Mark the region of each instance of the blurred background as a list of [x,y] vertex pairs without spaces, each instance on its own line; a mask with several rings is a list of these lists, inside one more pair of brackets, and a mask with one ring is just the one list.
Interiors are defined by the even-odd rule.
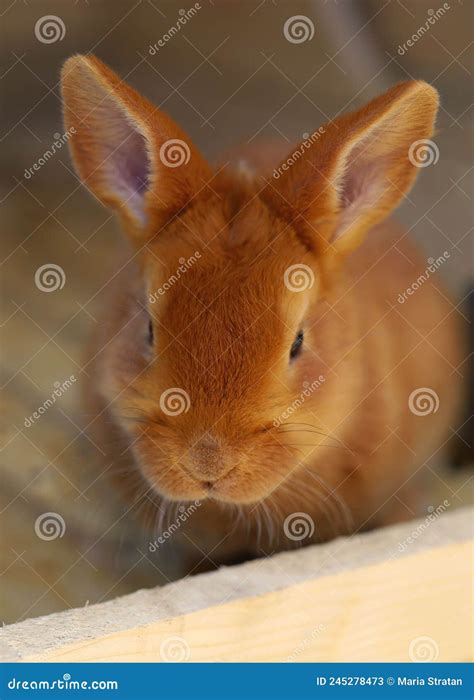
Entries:
[[[311,2],[268,0],[240,1],[83,0],[41,1],[5,0],[1,3],[2,171],[2,376],[3,402],[1,482],[1,619],[6,623],[100,601],[173,578],[172,556],[165,564],[148,552],[147,542],[130,515],[98,477],[98,449],[81,430],[85,413],[80,400],[80,380],[87,371],[83,354],[110,272],[119,231],[117,222],[82,187],[74,174],[66,145],[60,146],[51,158],[44,155],[64,133],[58,80],[62,62],[73,53],[94,53],[179,122],[210,159],[237,145],[278,138],[292,144],[344,111],[357,107],[399,80],[421,78],[433,84],[442,96],[436,139],[439,161],[423,169],[418,183],[397,214],[429,259],[449,251],[449,258],[439,269],[458,305],[457,313],[465,313],[467,292],[472,279],[472,33],[474,9],[473,0],[422,0],[315,0]],[[444,470],[433,476],[433,508],[447,498],[453,508],[471,499],[471,472]],[[53,266],[52,285],[45,292],[38,269]],[[38,419],[28,420],[56,390],[56,399]],[[51,512],[49,530],[40,525]],[[180,30],[168,33],[181,19]]]

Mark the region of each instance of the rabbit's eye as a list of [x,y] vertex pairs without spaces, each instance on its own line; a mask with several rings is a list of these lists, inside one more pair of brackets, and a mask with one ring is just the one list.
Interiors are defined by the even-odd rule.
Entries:
[[290,360],[292,360],[300,354],[302,347],[304,337],[304,333],[301,329],[297,334],[293,343],[290,350]]
[[151,346],[153,344],[154,336],[153,324],[151,320],[151,318],[148,323],[148,342]]

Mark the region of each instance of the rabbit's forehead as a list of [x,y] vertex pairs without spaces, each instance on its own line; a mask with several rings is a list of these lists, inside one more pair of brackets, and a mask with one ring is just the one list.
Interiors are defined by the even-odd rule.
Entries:
[[176,268],[172,263],[155,276],[149,287],[149,299],[153,307],[152,313],[159,320],[174,327],[186,325],[197,319],[218,327],[223,325],[234,332],[238,328],[240,332],[250,326],[257,327],[263,323],[270,326],[277,321],[290,327],[299,322],[315,293],[318,278],[316,268],[304,263],[288,263],[270,255],[250,266],[246,263],[237,263],[231,258],[224,256],[208,265],[204,258],[196,255],[188,257],[180,256],[181,264]]
[[224,395],[231,385],[238,386],[240,396],[246,387],[256,385],[263,368],[274,365],[287,342],[286,337],[287,329],[280,315],[274,312],[274,303],[268,304],[243,292],[235,293],[228,289],[207,304],[199,303],[191,293],[177,296],[176,303],[170,303],[160,320],[162,337],[157,340],[166,355],[170,372],[179,385],[188,386],[194,381],[199,384],[201,394],[207,396],[210,392]]
[[168,303],[164,305],[163,317],[179,322],[184,322],[199,318],[204,319],[210,324],[214,320],[217,325],[227,324],[228,329],[242,329],[264,317],[267,322],[272,315],[279,317],[283,304],[284,290],[279,288],[278,284],[272,284],[257,277],[253,274],[246,277],[242,274],[238,274],[228,271],[228,275],[211,269],[207,274],[191,274],[177,284],[169,296]]

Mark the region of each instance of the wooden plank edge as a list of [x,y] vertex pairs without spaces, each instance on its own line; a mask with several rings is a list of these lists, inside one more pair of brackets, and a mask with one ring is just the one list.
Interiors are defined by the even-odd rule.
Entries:
[[436,511],[423,519],[333,541],[324,545],[317,545],[232,567],[225,567],[216,572],[188,578],[160,588],[144,590],[101,604],[55,614],[4,627],[0,632],[0,657],[3,661],[39,657],[52,653],[56,649],[93,639],[184,616],[190,613],[251,596],[258,596],[315,579],[319,579],[392,559],[403,559],[446,544],[466,541],[472,536],[473,508],[464,508],[437,516]]
[[231,662],[332,661],[396,661],[423,660],[426,655],[432,660],[447,661],[469,660],[472,655],[471,619],[472,591],[471,581],[474,541],[429,550],[414,555],[311,580],[258,596],[246,597],[185,615],[66,646],[49,653],[26,657],[23,661],[92,662],[146,662],[169,661]]

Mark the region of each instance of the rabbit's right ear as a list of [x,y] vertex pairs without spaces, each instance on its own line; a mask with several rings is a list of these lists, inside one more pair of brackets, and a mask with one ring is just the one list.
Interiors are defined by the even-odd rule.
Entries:
[[171,119],[125,83],[100,60],[92,56],[74,56],[67,60],[62,71],[62,89],[65,122],[75,166],[85,184],[100,201],[118,211],[128,232],[137,242],[143,242],[205,187],[212,175],[210,168],[188,137]]

